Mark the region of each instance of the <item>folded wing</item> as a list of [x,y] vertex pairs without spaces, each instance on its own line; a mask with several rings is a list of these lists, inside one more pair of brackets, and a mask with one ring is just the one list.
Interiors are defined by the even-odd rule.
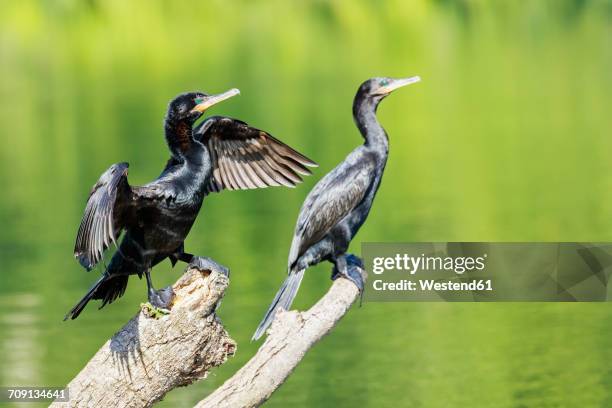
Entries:
[[123,227],[123,215],[131,200],[132,192],[127,180],[128,163],[119,163],[111,166],[100,178],[91,191],[77,235],[74,251],[75,256],[86,270],[91,270],[102,258],[104,251],[112,242],[116,244],[116,239]]
[[211,156],[213,167],[213,176],[207,190],[217,192],[224,189],[233,190],[239,190],[261,188],[272,186],[285,186],[292,187],[301,182],[303,176],[312,174],[308,168],[317,166],[316,163],[287,145],[265,132],[249,126],[243,122],[232,118],[215,116],[209,118],[196,128],[194,132],[194,137],[208,146]]
[[289,269],[309,247],[324,238],[327,233],[347,216],[361,203],[370,187],[375,164],[374,162],[365,160],[359,163],[344,162],[329,173],[316,185],[306,198],[299,215],[289,255],[288,263]]

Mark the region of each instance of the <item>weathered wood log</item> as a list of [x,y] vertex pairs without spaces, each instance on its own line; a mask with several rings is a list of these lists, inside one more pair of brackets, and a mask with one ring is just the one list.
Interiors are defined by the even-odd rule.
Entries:
[[[280,311],[272,323],[267,339],[253,358],[246,363],[237,373],[206,398],[197,404],[196,408],[221,407],[239,408],[259,406],[269,398],[272,394],[288,377],[310,348],[323,337],[330,332],[359,296],[359,292],[355,284],[346,279],[340,278],[335,281],[326,295],[307,311]],[[353,265],[355,272],[361,273],[365,282],[366,274],[361,267]]]
[[229,283],[228,278],[220,273],[190,269],[173,285],[176,296],[171,313],[157,318],[150,317],[145,307],[107,342],[102,347],[68,386],[70,399],[68,403],[54,402],[51,407],[147,407],[162,399],[168,391],[206,377],[211,368],[221,365],[235,352],[237,345],[225,330],[215,311]]

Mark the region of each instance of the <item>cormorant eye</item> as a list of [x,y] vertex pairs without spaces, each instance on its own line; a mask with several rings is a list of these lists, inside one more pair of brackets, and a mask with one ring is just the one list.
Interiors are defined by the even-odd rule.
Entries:
[[389,83],[387,79],[383,79],[380,83],[380,86],[387,86]]
[[199,104],[203,102],[204,98],[203,96],[199,96],[195,98],[194,101],[197,104]]

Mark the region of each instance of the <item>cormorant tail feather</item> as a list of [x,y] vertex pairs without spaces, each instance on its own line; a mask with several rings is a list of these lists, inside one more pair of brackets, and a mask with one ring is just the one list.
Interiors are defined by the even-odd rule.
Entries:
[[304,275],[305,270],[304,269],[290,272],[288,276],[285,280],[276,294],[264,317],[257,328],[251,340],[258,340],[265,332],[272,322],[279,308],[283,308],[285,310],[289,310],[298,290]]

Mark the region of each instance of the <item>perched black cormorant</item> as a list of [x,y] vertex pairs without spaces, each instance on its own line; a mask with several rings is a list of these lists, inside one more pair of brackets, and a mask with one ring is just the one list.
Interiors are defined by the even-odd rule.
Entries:
[[356,256],[346,254],[349,244],[367,217],[381,180],[388,156],[388,136],[376,119],[376,110],[380,101],[397,88],[420,81],[419,76],[405,79],[373,78],[366,81],[359,87],[353,103],[353,116],[359,130],[365,139],[365,143],[351,152],[345,160],[319,181],[307,197],[301,209],[297,222],[288,260],[288,276],[280,288],[253,336],[253,340],[259,339],[271,323],[279,307],[288,310],[298,290],[305,271],[309,267],[325,260],[334,263],[334,276],[343,276],[351,280],[363,291],[363,283],[360,275],[354,273],[361,262]]
[[306,166],[317,166],[313,161],[266,133],[235,119],[217,116],[208,118],[193,130],[193,125],[209,107],[239,93],[236,88],[218,95],[210,95],[200,92],[181,94],[170,103],[165,120],[165,134],[171,157],[161,175],[154,181],[143,186],[129,186],[127,178],[128,163],[119,163],[111,166],[100,178],[91,191],[77,236],[74,254],[84,268],[90,270],[101,261],[105,250],[124,232],[123,238],[104,273],[88,292],[64,318],[75,319],[91,299],[101,299],[101,308],[124,294],[130,275],[146,276],[149,302],[156,308],[169,309],[173,296],[171,287],[155,291],[149,274],[152,267],[168,257],[173,265],[179,260],[206,269],[229,273],[228,269],[207,258],[195,256],[184,252],[183,244],[198,214],[205,196],[213,191],[257,188],[271,186],[292,186],[302,181],[300,175],[311,174]]

